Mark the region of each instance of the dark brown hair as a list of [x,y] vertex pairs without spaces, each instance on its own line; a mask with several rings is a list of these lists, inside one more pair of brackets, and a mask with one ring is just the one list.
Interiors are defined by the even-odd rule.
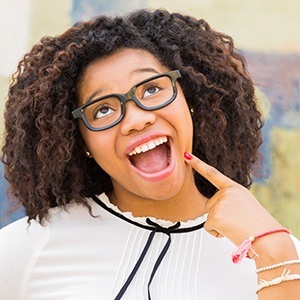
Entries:
[[[10,185],[10,195],[23,205],[30,220],[39,217],[40,221],[45,218],[50,207],[63,206],[73,200],[90,208],[85,198],[112,189],[110,178],[93,160],[86,157],[83,151],[83,143],[76,121],[71,117],[71,112],[76,106],[76,87],[85,68],[96,59],[110,54],[122,48],[134,48],[147,50],[171,70],[179,69],[183,77],[179,80],[188,103],[194,110],[193,120],[194,130],[193,153],[217,168],[225,174],[246,187],[250,187],[252,168],[258,157],[258,149],[261,143],[260,131],[262,124],[261,116],[254,98],[254,89],[252,81],[246,69],[244,57],[235,50],[232,39],[226,35],[215,31],[203,20],[198,20],[192,17],[160,10],[152,11],[140,10],[124,17],[112,17],[100,16],[89,21],[76,24],[60,36],[42,38],[23,59],[19,64],[11,84],[5,111],[5,123],[6,133],[2,160],[5,165],[5,176]],[[195,181],[200,192],[209,198],[217,190],[200,175],[195,174]]]

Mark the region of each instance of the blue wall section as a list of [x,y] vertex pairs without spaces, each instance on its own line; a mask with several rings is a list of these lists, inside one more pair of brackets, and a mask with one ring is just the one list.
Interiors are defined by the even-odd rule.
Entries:
[[16,211],[10,214],[8,214],[9,209],[10,211],[11,206],[8,202],[6,198],[6,194],[7,184],[4,178],[3,177],[3,166],[4,165],[0,164],[0,176],[3,180],[0,180],[0,228],[24,216],[25,215],[24,210],[23,208],[20,208]]

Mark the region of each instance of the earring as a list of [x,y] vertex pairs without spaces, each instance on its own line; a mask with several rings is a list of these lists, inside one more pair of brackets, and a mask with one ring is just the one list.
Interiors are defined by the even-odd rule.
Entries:
[[85,153],[87,157],[92,158],[92,156],[90,152],[88,151],[85,152]]
[[194,115],[195,111],[194,113],[194,108],[191,108],[190,110],[191,116],[195,116]]

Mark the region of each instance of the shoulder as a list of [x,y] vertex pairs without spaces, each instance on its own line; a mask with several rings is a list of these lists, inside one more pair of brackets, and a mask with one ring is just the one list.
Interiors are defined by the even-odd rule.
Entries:
[[[20,257],[20,264],[23,266],[33,255],[39,251],[42,251],[43,247],[50,241],[64,241],[65,237],[74,231],[79,231],[87,232],[93,225],[97,219],[97,217],[93,218],[89,213],[88,209],[82,205],[72,202],[64,208],[60,207],[57,207],[50,209],[47,219],[40,224],[37,220],[32,220],[28,224],[28,218],[25,217],[8,225],[0,230],[0,266],[7,265],[9,260],[17,261]],[[93,210],[93,214],[99,214]]]
[[42,236],[44,236],[47,231],[47,227],[44,227],[37,222],[38,221],[33,220],[28,224],[28,217],[23,218],[18,220],[6,226],[0,230],[0,244],[5,246],[0,248],[1,253],[6,249],[10,251],[15,249],[16,246],[26,246],[26,244],[30,245],[34,240],[38,239]]
[[42,244],[44,244],[48,238],[48,231],[47,227],[44,227],[35,221],[32,221],[30,225],[27,221],[27,218],[23,218],[8,225],[0,230],[0,266],[1,264],[0,273],[0,290],[5,299],[19,299],[22,292],[22,287],[26,278],[25,275],[34,259],[38,254],[37,248],[42,248]]
[[[9,265],[7,266],[8,270],[4,270],[6,272],[11,269],[10,264],[12,263],[16,265],[16,267],[22,265],[28,261],[27,258],[31,256],[34,250],[40,242],[48,238],[49,227],[44,227],[37,222],[33,220],[30,224],[27,221],[27,217],[25,217],[8,225],[0,230],[0,265],[3,266]],[[3,267],[1,268],[0,272],[3,272]]]
[[31,275],[41,255],[51,246],[59,247],[65,240],[67,236],[77,228],[81,228],[80,224],[85,224],[86,219],[92,219],[87,209],[80,205],[71,202],[65,209],[60,207],[52,208],[49,212],[48,219],[41,225],[37,220],[32,220],[28,224],[28,218],[25,217],[8,225],[0,230],[0,288],[2,299],[23,299],[22,296],[24,294]]

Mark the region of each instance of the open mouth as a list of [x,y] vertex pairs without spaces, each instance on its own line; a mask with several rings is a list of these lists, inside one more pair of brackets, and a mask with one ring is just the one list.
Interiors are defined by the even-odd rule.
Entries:
[[161,171],[165,169],[169,166],[170,162],[170,148],[168,138],[165,136],[157,138],[151,140],[134,148],[129,154],[129,159],[132,165],[139,170],[144,173],[156,173]]

